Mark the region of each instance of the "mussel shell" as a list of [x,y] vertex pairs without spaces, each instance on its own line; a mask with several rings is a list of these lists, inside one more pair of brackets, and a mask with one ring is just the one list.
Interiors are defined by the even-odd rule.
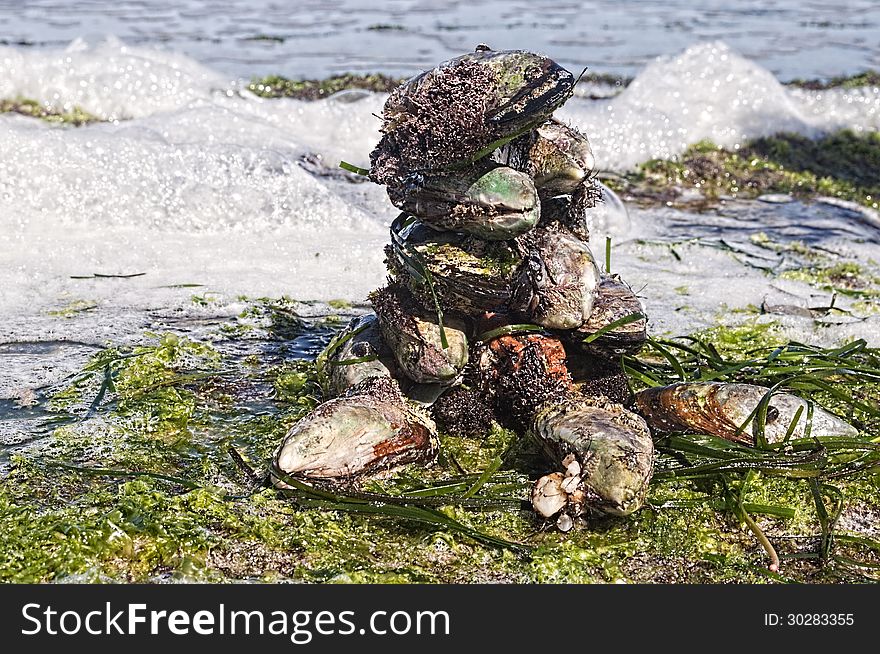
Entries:
[[511,288],[523,258],[516,248],[506,241],[488,241],[471,236],[449,232],[438,232],[423,225],[402,213],[391,226],[392,244],[386,251],[389,270],[394,278],[408,287],[427,310],[434,309],[433,297],[426,278],[426,273],[444,311],[457,312],[466,316],[474,316],[486,311],[506,306],[510,298]]
[[551,119],[524,135],[512,141],[497,151],[493,156],[499,162],[528,174],[534,179],[534,183],[542,199],[562,195],[572,195],[593,174],[595,167],[595,160],[587,137],[575,128],[566,125],[555,119]]
[[391,351],[400,371],[411,380],[419,384],[451,384],[459,378],[468,360],[468,346],[465,323],[452,317],[446,317],[443,324],[448,347],[443,347],[438,317],[419,306],[409,291],[402,285],[394,284],[373,293],[370,298],[377,315],[382,336]]
[[571,96],[575,81],[572,74],[548,58],[530,52],[479,50],[442,63],[435,68],[413,78],[393,91],[386,102],[383,111],[382,139],[371,154],[371,178],[378,183],[394,183],[412,172],[444,169],[476,160],[510,139],[543,122]]
[[352,319],[348,326],[335,336],[341,343],[328,358],[329,374],[332,390],[338,395],[343,393],[349,388],[371,377],[392,377],[395,366],[391,351],[384,343],[376,314],[366,314]]
[[[274,457],[273,466],[291,476],[309,479],[338,479],[376,472],[407,463],[431,461],[436,454],[438,446],[435,424],[427,415],[407,404],[394,380],[383,377],[373,377],[353,386],[344,395],[321,404],[289,430]],[[281,488],[287,485],[276,477],[275,484]]]
[[636,511],[644,502],[653,472],[654,450],[652,438],[645,421],[620,405],[595,398],[572,399],[558,403],[550,403],[538,412],[533,422],[532,433],[557,463],[573,452],[581,467],[581,475],[585,492],[585,505],[590,509],[612,515],[624,516]]
[[[714,382],[687,382],[646,389],[635,394],[635,407],[652,428],[660,432],[682,432],[711,434],[725,439],[749,445],[755,445],[754,421],[749,418],[770,389],[756,385]],[[783,441],[799,408],[804,409],[789,438],[803,438],[807,427],[808,402],[788,393],[774,393],[770,399],[764,429],[764,438],[771,444]],[[855,436],[859,433],[854,427],[818,406],[814,406],[810,432],[812,436]]]
[[[641,302],[631,288],[616,275],[603,275],[597,288],[590,316],[582,326],[575,330],[563,334],[563,339],[573,352],[595,356],[607,359],[616,359],[625,354],[633,354],[639,351],[647,339],[647,319]],[[588,343],[584,341],[603,329],[617,321],[629,318],[638,314],[639,318],[625,324],[621,324],[607,331]]]
[[487,240],[508,240],[528,231],[538,223],[540,216],[540,202],[532,179],[526,174],[507,167],[487,162],[461,171],[442,173],[412,173],[399,185],[389,187],[388,192],[393,204],[404,211],[416,216],[424,224],[435,229],[467,233]]
[[521,239],[527,250],[525,261],[521,268],[513,289],[511,308],[528,322],[534,323],[550,329],[565,330],[578,328],[590,317],[600,278],[599,270],[587,243],[578,238],[570,232],[555,224],[537,228]]

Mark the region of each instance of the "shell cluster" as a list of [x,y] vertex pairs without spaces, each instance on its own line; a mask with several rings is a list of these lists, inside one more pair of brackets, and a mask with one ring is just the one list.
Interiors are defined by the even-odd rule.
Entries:
[[[619,358],[639,350],[646,339],[646,317],[639,298],[619,276],[602,273],[589,247],[589,213],[602,196],[589,141],[582,133],[551,116],[571,96],[576,80],[571,73],[544,56],[522,51],[494,51],[482,46],[474,52],[443,63],[393,90],[383,108],[382,138],[371,155],[370,179],[386,187],[390,201],[402,212],[392,223],[386,254],[388,284],[369,295],[374,313],[356,318],[334,338],[325,355],[334,396],[292,427],[275,455],[275,467],[290,475],[313,479],[345,479],[405,463],[430,462],[438,450],[437,424],[452,434],[479,436],[495,421],[536,438],[557,470],[537,480],[531,497],[536,511],[566,531],[581,514],[629,515],[643,504],[653,468],[654,448],[650,430],[701,428],[711,423],[728,425],[734,401],[753,398],[753,393],[685,389],[653,390],[639,395],[634,410]],[[720,408],[720,415],[699,420],[690,414],[710,396]]]

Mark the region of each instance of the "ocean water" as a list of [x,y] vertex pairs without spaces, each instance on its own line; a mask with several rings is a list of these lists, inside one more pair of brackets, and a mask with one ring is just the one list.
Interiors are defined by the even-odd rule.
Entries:
[[722,40],[781,79],[837,75],[880,66],[880,4],[873,0],[826,2],[795,0],[699,0],[357,0],[279,2],[275,0],[227,0],[221,4],[207,0],[82,0],[75,2],[60,0],[0,0],[0,42],[60,48],[76,38],[99,39],[112,33],[130,44],[156,46],[185,54],[228,76],[243,77],[268,73],[316,77],[350,71],[412,74],[484,42],[496,49],[523,47],[548,53],[565,66],[632,76],[657,56],[673,53],[699,42]]
[[[14,114],[0,114],[0,343],[80,342],[80,357],[60,345],[39,350],[0,348],[0,399],[40,385],[81,364],[82,356],[109,342],[132,342],[172,313],[232,315],[242,307],[239,297],[286,296],[306,300],[360,302],[385,279],[382,250],[394,211],[381,188],[338,171],[340,159],[364,166],[376,141],[384,95],[358,92],[314,103],[256,98],[245,89],[251,76],[273,73],[314,77],[345,70],[409,73],[487,41],[497,48],[516,45],[542,50],[570,66],[634,75],[629,87],[607,99],[572,98],[558,114],[590,136],[600,170],[622,172],[651,157],[672,157],[705,137],[732,148],[746,139],[785,130],[812,136],[844,127],[870,132],[880,127],[880,88],[806,92],[782,85],[779,79],[832,75],[877,65],[877,6],[854,2],[835,12],[818,4],[706,3],[698,10],[678,2],[552,3],[527,13],[525,3],[468,3],[384,2],[374,11],[354,11],[352,2],[318,13],[314,3],[230,3],[222,13],[190,2],[0,3],[0,98],[25,96],[59,108],[80,107],[110,121],[77,128],[58,127]],[[880,260],[880,224],[876,212],[832,202],[728,202],[716,212],[694,213],[667,208],[639,209],[609,202],[592,216],[597,255],[604,249],[604,236],[614,237],[614,267],[643,297],[655,333],[684,334],[715,323],[741,320],[736,311],[763,304],[826,306],[831,297],[803,283],[778,279],[774,273],[797,264],[753,246],[754,236],[765,232],[781,242],[806,241],[847,262]],[[877,313],[850,318],[844,313],[820,320],[793,315],[776,316],[794,338],[827,344],[858,336],[880,343]],[[208,310],[193,303],[193,294],[212,298]],[[90,306],[90,311],[57,315],[69,306]],[[138,277],[81,279],[96,274]]]

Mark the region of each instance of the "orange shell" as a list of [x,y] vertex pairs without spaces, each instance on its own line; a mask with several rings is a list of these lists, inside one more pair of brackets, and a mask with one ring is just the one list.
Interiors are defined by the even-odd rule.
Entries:
[[[544,363],[546,374],[551,378],[562,382],[569,386],[572,380],[566,365],[566,354],[562,342],[557,338],[542,334],[527,334],[523,335],[504,335],[492,340],[488,345],[498,362],[506,365],[499,366],[509,372],[516,372],[519,368],[525,352],[529,349],[539,351]],[[495,374],[504,374],[502,370],[498,369]]]

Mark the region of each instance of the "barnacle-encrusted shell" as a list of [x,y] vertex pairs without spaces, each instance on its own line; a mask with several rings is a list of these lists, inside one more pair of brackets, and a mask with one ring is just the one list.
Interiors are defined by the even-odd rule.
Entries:
[[538,407],[550,401],[564,396],[571,387],[571,380],[566,364],[566,352],[560,340],[555,336],[544,334],[502,335],[476,347],[474,354],[476,383],[482,394],[494,402],[499,418],[519,429],[528,425]]
[[521,268],[515,284],[511,306],[515,312],[522,314],[526,320],[551,329],[565,330],[579,328],[590,316],[600,276],[598,268],[587,244],[566,230],[556,225],[539,226],[522,238],[528,249],[525,262]]
[[425,277],[425,271],[430,275],[434,290],[443,309],[471,316],[506,305],[510,299],[511,287],[523,258],[512,245],[505,241],[487,241],[471,236],[449,232],[438,232],[415,221],[407,224],[408,217],[403,213],[392,225],[392,246],[386,251],[389,270],[396,279],[407,286],[427,309],[433,308],[433,299]]
[[[290,429],[274,457],[274,466],[291,476],[313,479],[343,478],[377,471],[412,462],[431,461],[437,452],[436,426],[429,417],[408,404],[401,394],[395,381],[386,377],[375,377],[366,380],[349,389],[345,394],[322,404]],[[275,479],[276,485],[284,487],[283,481]]]
[[581,394],[593,396],[601,395],[613,402],[628,405],[632,398],[632,392],[629,385],[629,378],[623,370],[619,359],[613,359],[586,354],[578,354],[572,351],[572,347],[567,343],[565,344],[567,355],[566,364],[573,380],[573,385]]
[[584,397],[549,403],[536,414],[531,431],[558,463],[573,452],[580,464],[585,506],[590,509],[613,515],[627,515],[638,509],[644,501],[653,470],[654,450],[652,439],[645,421],[619,404],[610,403],[601,398],[588,398]]
[[[754,421],[749,419],[769,389],[764,387],[747,384],[712,382],[690,382],[646,389],[635,395],[636,410],[647,420],[652,429],[662,432],[685,432],[710,434],[733,441],[751,445],[755,443]],[[781,442],[785,438],[798,410],[803,410],[789,437],[798,439],[804,436],[808,418],[808,402],[788,393],[774,393],[770,398],[764,429],[764,437],[768,443]],[[859,432],[852,426],[814,404],[810,432],[811,436],[855,436]]]
[[[647,338],[646,325],[647,321],[642,304],[630,287],[617,275],[603,275],[597,288],[591,313],[586,322],[579,328],[563,335],[565,342],[577,352],[614,360],[624,354],[634,354],[642,347]],[[617,321],[631,318],[637,315],[641,317],[619,325],[603,333],[589,343],[583,342],[601,330]]]
[[468,361],[468,345],[463,322],[450,317],[444,319],[444,329],[448,346],[443,348],[437,316],[419,307],[408,290],[402,285],[394,284],[371,294],[371,300],[378,317],[381,332],[385,342],[390,348],[401,371],[413,381],[422,384],[450,384],[458,378]]
[[391,93],[383,109],[382,139],[371,154],[371,179],[382,184],[395,183],[410,173],[423,170],[437,170],[475,160],[510,139],[545,121],[572,93],[575,84],[572,74],[548,58],[529,52],[480,50],[448,61],[410,80]]
[[335,394],[341,394],[351,387],[371,377],[391,377],[394,364],[390,349],[384,343],[377,318],[374,313],[354,318],[336,337],[341,343],[328,358],[331,386]]
[[516,139],[500,149],[493,157],[500,162],[526,173],[532,177],[541,197],[547,198],[559,195],[569,195],[576,192],[579,186],[590,177],[595,167],[595,160],[587,137],[575,128],[566,125],[555,119],[551,119],[528,133]]
[[518,374],[533,358],[540,362],[540,373],[567,385],[571,382],[566,365],[566,353],[562,343],[557,337],[546,334],[510,334],[496,337],[477,348],[480,354],[477,361],[477,366],[482,384],[485,388],[485,392],[490,393],[497,388],[503,377]]
[[528,231],[537,224],[540,217],[540,203],[532,178],[524,173],[488,161],[464,170],[444,173],[412,173],[400,185],[388,187],[389,197],[397,207],[418,217],[422,223],[435,229],[462,232],[490,240],[508,240]]

